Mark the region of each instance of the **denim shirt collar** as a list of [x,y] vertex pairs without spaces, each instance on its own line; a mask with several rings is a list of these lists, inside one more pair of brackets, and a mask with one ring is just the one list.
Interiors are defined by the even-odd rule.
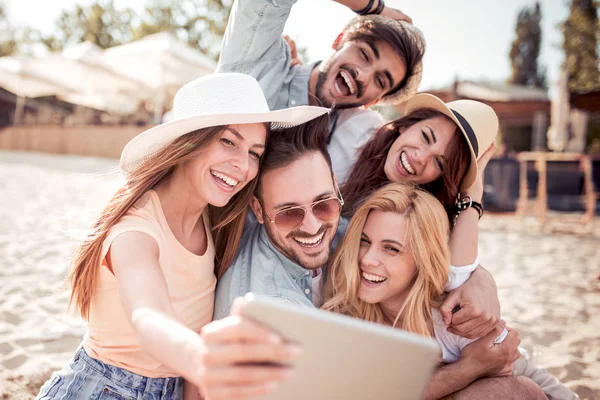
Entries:
[[295,71],[294,79],[291,82],[291,87],[289,101],[287,107],[291,107],[310,104],[309,99],[309,84],[310,76],[313,70],[321,61],[316,61],[311,63],[298,65],[294,67]]
[[312,279],[312,271],[304,268],[297,264],[279,251],[272,243],[269,238],[266,230],[263,224],[260,227],[259,239],[261,247],[265,246],[272,251],[277,258],[280,264],[290,277],[296,281],[299,281],[303,279]]

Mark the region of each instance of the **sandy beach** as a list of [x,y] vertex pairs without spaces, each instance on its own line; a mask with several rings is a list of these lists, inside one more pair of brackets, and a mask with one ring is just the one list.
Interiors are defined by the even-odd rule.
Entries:
[[[85,329],[81,320],[67,313],[68,291],[62,288],[72,254],[79,240],[98,212],[121,182],[117,170],[117,160],[17,152],[0,151],[0,315],[0,399],[33,399],[51,372],[66,363],[80,342]],[[579,234],[550,233],[546,230],[535,229],[535,223],[523,222],[513,216],[486,215],[482,218],[480,240],[480,263],[493,273],[498,285],[504,318],[508,324],[520,332],[522,343],[537,363],[548,369],[584,399],[600,399],[600,233],[600,219],[596,216],[595,225]]]

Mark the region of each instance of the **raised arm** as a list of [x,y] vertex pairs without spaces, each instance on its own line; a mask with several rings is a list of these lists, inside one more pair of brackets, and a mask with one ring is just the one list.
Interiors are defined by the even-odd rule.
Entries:
[[267,0],[236,0],[233,4],[226,31],[223,38],[217,72],[238,72],[253,76],[259,83],[266,97],[270,108],[275,108],[283,83],[290,72],[291,62],[290,50],[282,36],[284,27],[292,7],[297,0],[283,0],[274,2]]
[[[450,238],[451,264],[457,266],[468,265],[474,263],[477,258],[478,252],[478,228],[479,214],[475,208],[470,207],[460,213],[457,219]],[[469,196],[472,200],[481,203],[484,189],[484,170],[496,150],[496,146],[493,143],[480,158],[478,161],[478,175],[476,180],[472,187],[467,190],[463,195]]]
[[[233,5],[224,37],[222,42],[220,58],[217,68],[217,72],[237,72],[250,75],[258,80],[271,108],[275,107],[283,83],[291,72],[292,60],[290,49],[282,36],[285,24],[293,6],[297,0],[236,0]],[[407,16],[398,10],[385,7],[381,14],[394,19],[411,20]],[[354,9],[362,9],[368,4],[370,0],[340,0],[339,3]],[[375,5],[380,0],[374,0]]]
[[284,27],[292,7],[297,0],[283,0],[275,2],[267,0],[234,0],[227,27],[222,42],[220,57],[217,69],[218,72],[236,72],[249,73],[256,70],[254,64],[260,61],[264,63],[260,68],[269,68],[279,60],[285,54],[287,46],[282,36]]
[[[252,71],[256,72],[254,64],[260,61],[266,63],[259,68],[270,68],[286,53],[286,44],[282,36],[285,24],[293,6],[297,0],[279,0],[275,2],[268,0],[236,0],[233,5],[222,44],[219,64],[217,70],[221,72],[229,72],[234,68],[239,72],[248,73]],[[360,10],[369,5],[369,0],[335,0],[339,3],[353,10]],[[393,19],[411,21],[410,17],[398,10],[385,6],[381,14]],[[380,0],[373,0],[371,10],[375,9]]]
[[[335,0],[336,2],[345,6],[355,11],[363,10],[371,4],[370,11],[372,12],[376,10],[378,6],[380,0],[373,0],[372,2],[368,0]],[[406,21],[404,22],[412,23],[412,19],[401,11],[390,7],[385,5],[380,15],[396,20]]]
[[126,315],[132,325],[143,350],[201,389],[203,395],[211,399],[248,397],[272,391],[274,383],[289,376],[289,370],[282,368],[269,368],[258,366],[241,366],[235,364],[246,362],[267,362],[282,363],[292,358],[297,350],[282,344],[282,339],[254,323],[234,316],[205,326],[201,336],[179,322],[169,298],[168,289],[158,261],[159,251],[157,243],[150,235],[140,232],[125,232],[114,239],[110,249],[109,258],[118,283],[121,301]]
[[[498,298],[496,285],[491,274],[479,266],[465,284],[451,292],[440,309],[444,318],[444,321],[452,332],[465,337],[474,338],[484,336],[493,329],[500,317],[500,306]],[[476,262],[478,249],[478,213],[472,206],[460,213],[450,238],[451,262],[454,266],[468,265]],[[484,170],[495,151],[496,147],[493,143],[478,161],[478,177],[475,183],[465,194],[475,201],[481,202],[483,191],[483,184]]]

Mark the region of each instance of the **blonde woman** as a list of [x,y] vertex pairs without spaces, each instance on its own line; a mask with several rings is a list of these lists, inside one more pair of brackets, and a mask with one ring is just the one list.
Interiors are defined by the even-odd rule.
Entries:
[[[449,225],[446,213],[440,202],[429,193],[408,184],[389,184],[376,191],[359,206],[350,222],[343,240],[330,261],[325,291],[324,309],[395,327],[426,336],[433,337],[438,341],[442,350],[442,360],[447,363],[458,361],[463,353],[474,351],[466,346],[474,341],[448,332],[438,309],[442,302],[449,275],[450,254],[448,245]],[[514,365],[518,370],[537,382],[551,399],[573,399],[574,395],[546,372],[534,367],[522,358]],[[499,341],[516,342],[512,361],[518,360],[518,334],[514,331],[508,331],[506,337],[502,336],[503,327],[499,326],[482,340],[490,346]],[[454,385],[446,385],[447,391],[432,393],[432,384],[425,398],[440,398],[462,389],[466,386],[457,381]],[[523,379],[524,386],[531,389],[526,398],[545,398],[544,394],[532,382],[519,377]],[[510,368],[498,371],[476,371],[475,378],[491,375],[511,375],[514,369]]]
[[[446,103],[431,94],[423,93],[414,96],[406,102],[403,117],[384,125],[362,148],[341,190],[345,202],[342,217],[350,218],[365,198],[379,188],[389,183],[411,183],[417,185],[435,196],[443,205],[446,211],[446,218],[454,224],[450,241],[452,265],[470,265],[474,276],[458,290],[452,290],[440,308],[446,324],[452,332],[468,338],[475,338],[489,333],[497,323],[500,313],[495,282],[488,272],[479,266],[477,250],[478,236],[478,221],[483,213],[482,204],[484,170],[495,150],[494,143],[499,125],[497,116],[492,108],[481,102],[470,100],[459,100]],[[461,310],[453,313],[457,306]]]
[[326,108],[302,107],[271,112],[256,79],[240,74],[218,74],[192,81],[179,90],[174,100],[174,120],[145,131],[130,141],[122,153],[120,166],[126,178],[126,184],[119,189],[96,222],[91,233],[76,253],[69,279],[72,286],[71,303],[88,322],[88,329],[81,346],[67,366],[54,374],[41,390],[37,399],[181,399],[184,378],[210,399],[244,398],[272,391],[276,383],[290,375],[290,369],[266,367],[264,363],[282,363],[298,354],[299,348],[284,345],[278,336],[253,323],[235,316],[211,324],[216,280],[230,264],[241,236],[248,203],[253,192],[268,134],[272,126],[294,126],[318,118],[326,118]]

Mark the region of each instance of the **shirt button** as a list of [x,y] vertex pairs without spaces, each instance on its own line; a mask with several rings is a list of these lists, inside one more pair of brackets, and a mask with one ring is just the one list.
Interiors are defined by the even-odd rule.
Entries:
[[296,105],[296,101],[294,100],[292,100],[291,103],[292,106]]
[[308,289],[305,289],[305,294],[308,294],[306,295],[310,294],[310,289],[306,288]]

